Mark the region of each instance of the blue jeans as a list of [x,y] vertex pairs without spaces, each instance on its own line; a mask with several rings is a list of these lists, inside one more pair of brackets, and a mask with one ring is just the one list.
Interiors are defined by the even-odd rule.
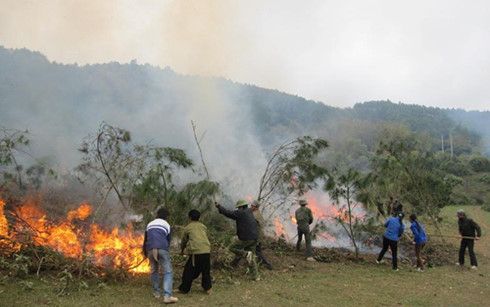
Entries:
[[160,285],[159,270],[159,266],[163,273],[163,283],[164,297],[170,297],[172,294],[172,270],[169,252],[163,249],[158,249],[158,262],[155,261],[152,254],[151,249],[148,253],[150,261],[151,269],[150,277],[155,295],[161,295]]

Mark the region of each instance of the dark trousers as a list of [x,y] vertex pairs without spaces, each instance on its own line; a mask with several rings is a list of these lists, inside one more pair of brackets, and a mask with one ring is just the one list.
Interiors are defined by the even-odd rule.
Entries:
[[206,291],[212,288],[211,282],[210,267],[210,254],[208,253],[206,254],[200,254],[190,255],[186,264],[184,268],[181,285],[179,287],[179,291],[182,293],[187,293],[190,291],[193,280],[197,278],[202,273],[201,287]]
[[302,225],[298,225],[297,229],[298,231],[296,249],[298,252],[300,249],[303,235],[305,236],[306,246],[305,257],[310,257],[314,254],[312,253],[311,238],[311,234],[310,230],[309,225],[300,224]]
[[461,242],[459,253],[459,262],[462,266],[464,264],[464,260],[466,247],[468,247],[468,249],[470,257],[470,262],[472,266],[477,266],[477,262],[476,257],[474,251],[474,240],[472,239],[462,239]]
[[423,269],[424,267],[423,260],[421,256],[421,253],[425,245],[425,243],[420,244],[422,245],[415,245],[415,252],[417,260],[417,267]]
[[249,269],[253,279],[255,279],[259,277],[257,261],[255,255],[257,240],[245,240],[247,241],[240,240],[236,240],[232,246],[230,246],[230,251],[236,255],[232,263],[233,267],[234,266],[238,265],[239,261],[246,256],[249,251],[253,253],[251,261],[249,264]]
[[384,255],[388,249],[388,247],[390,248],[392,253],[392,257],[393,269],[397,269],[397,241],[390,240],[383,236],[383,246],[381,251],[376,260],[381,261]]
[[270,264],[266,259],[262,252],[262,245],[260,241],[256,246],[256,256],[258,259],[259,263],[269,266],[270,266]]

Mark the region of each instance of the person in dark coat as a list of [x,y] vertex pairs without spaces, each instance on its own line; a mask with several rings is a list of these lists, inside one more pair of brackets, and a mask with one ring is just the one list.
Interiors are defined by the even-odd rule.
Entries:
[[[471,219],[467,217],[465,211],[461,209],[457,211],[459,233],[463,237],[461,241],[459,253],[459,262],[455,264],[463,266],[464,264],[465,251],[467,247],[469,252],[470,258],[471,268],[476,270],[478,266],[476,256],[474,252],[474,240],[479,240],[481,236],[481,229],[479,225]],[[476,232],[476,237],[474,236]]]
[[401,213],[403,212],[403,206],[399,200],[397,198],[394,203],[394,215],[397,216]]
[[251,274],[253,280],[257,281],[261,278],[258,273],[258,266],[255,257],[255,253],[258,236],[258,227],[256,219],[254,217],[253,212],[248,206],[247,200],[238,200],[236,203],[237,210],[232,211],[224,208],[216,202],[215,205],[218,209],[220,214],[222,214],[236,221],[236,229],[238,238],[230,248],[230,251],[235,254],[235,258],[233,262],[234,265],[238,265],[238,263],[242,258],[246,257],[247,261],[249,264]]

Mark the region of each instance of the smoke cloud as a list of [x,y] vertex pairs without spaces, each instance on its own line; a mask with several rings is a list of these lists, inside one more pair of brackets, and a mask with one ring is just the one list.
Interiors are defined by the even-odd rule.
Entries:
[[[220,182],[228,194],[235,198],[256,197],[260,177],[266,166],[266,158],[258,137],[254,133],[249,106],[241,101],[240,87],[222,79],[181,76],[168,69],[164,70],[148,66],[111,64],[79,67],[50,64],[41,55],[25,51],[14,51],[16,56],[22,58],[12,69],[13,78],[1,73],[0,78],[13,85],[3,87],[0,103],[2,111],[0,118],[3,127],[30,131],[31,147],[28,151],[57,168],[64,167],[71,169],[80,164],[81,154],[78,150],[84,138],[91,134],[95,134],[102,122],[131,131],[134,143],[179,148],[184,149],[195,162],[198,169],[202,167],[198,149],[194,137],[191,121],[197,126],[197,133],[211,179]],[[23,75],[25,80],[18,82],[17,77]]]
[[441,107],[488,110],[490,60],[487,55],[490,50],[490,39],[487,34],[490,6],[487,1],[472,1],[470,6],[456,0],[446,1],[414,1],[407,3],[379,0],[368,4],[363,1],[308,1],[304,3],[290,0],[281,1],[247,0],[230,1],[220,0],[145,0],[67,1],[57,0],[35,1],[3,0],[0,12],[0,44],[10,48],[27,48],[40,51],[54,61],[65,63],[104,63],[112,61],[127,63],[134,59],[142,63],[171,67],[180,73],[222,77],[291,93],[337,106],[346,107],[362,101],[387,100]]

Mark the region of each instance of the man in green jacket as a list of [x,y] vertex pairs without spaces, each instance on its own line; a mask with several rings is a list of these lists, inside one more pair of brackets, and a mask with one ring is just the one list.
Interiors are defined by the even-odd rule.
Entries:
[[297,209],[295,213],[295,217],[297,222],[298,238],[296,246],[296,250],[299,251],[301,246],[302,236],[305,235],[306,247],[305,256],[307,261],[314,261],[311,244],[311,240],[310,225],[313,221],[313,217],[312,213],[310,209],[306,207],[307,203],[305,200],[300,200],[299,203],[301,207]]
[[180,293],[189,293],[193,280],[202,274],[201,286],[207,294],[212,294],[212,288],[210,270],[210,256],[211,246],[206,233],[206,226],[199,222],[200,216],[200,212],[197,210],[191,210],[188,215],[191,222],[183,229],[183,237],[181,243],[181,255],[183,255],[186,249],[189,256],[184,269],[182,278],[182,282],[178,289]]
[[256,255],[258,259],[260,264],[265,265],[268,270],[272,270],[273,268],[271,264],[269,263],[265,257],[262,252],[262,243],[265,237],[263,229],[265,222],[263,217],[259,209],[260,205],[259,201],[256,200],[252,202],[251,207],[255,220],[256,218],[258,229],[258,240],[256,246]]

